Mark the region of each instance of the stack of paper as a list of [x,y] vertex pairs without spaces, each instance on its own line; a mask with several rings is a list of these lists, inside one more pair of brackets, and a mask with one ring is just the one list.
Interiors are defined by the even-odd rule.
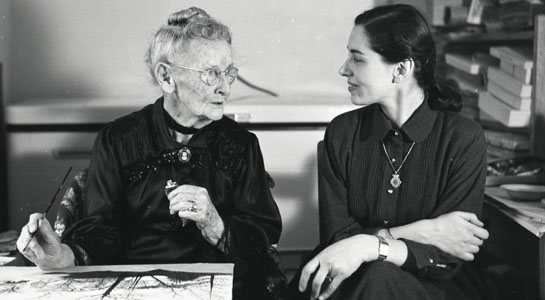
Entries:
[[530,120],[530,111],[532,100],[532,84],[533,56],[531,48],[520,47],[495,46],[490,48],[490,54],[500,60],[500,68],[492,67],[487,70],[487,90],[479,93],[479,108],[498,121],[508,127],[528,127]]

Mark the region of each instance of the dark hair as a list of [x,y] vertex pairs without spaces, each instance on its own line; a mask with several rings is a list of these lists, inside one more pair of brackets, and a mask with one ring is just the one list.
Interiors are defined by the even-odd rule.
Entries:
[[460,112],[462,105],[458,85],[454,80],[444,81],[438,80],[435,75],[436,59],[436,51],[434,41],[426,20],[416,8],[405,4],[397,4],[376,7],[357,16],[355,20],[355,25],[361,25],[366,33],[371,49],[379,54],[389,63],[397,63],[407,59],[412,59],[415,65],[414,76],[419,86],[424,89],[428,96],[430,108],[437,110],[448,110]]

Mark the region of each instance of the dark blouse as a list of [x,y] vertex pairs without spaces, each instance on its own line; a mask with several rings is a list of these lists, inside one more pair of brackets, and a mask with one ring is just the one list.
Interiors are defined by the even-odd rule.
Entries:
[[[335,118],[327,128],[325,138],[325,168],[321,169],[325,178],[321,192],[326,198],[328,207],[324,208],[325,224],[330,224],[325,235],[330,244],[358,233],[375,233],[378,229],[398,226],[424,219],[433,218],[452,211],[465,211],[480,214],[482,205],[486,172],[486,146],[482,129],[473,121],[457,113],[446,111],[435,111],[428,108],[427,99],[401,128],[395,128],[378,105],[372,105],[343,114]],[[460,260],[443,252],[436,247],[404,239],[407,245],[412,268],[406,268],[420,278],[439,279],[451,277],[460,264]],[[382,145],[382,140],[396,170],[415,141],[415,144],[399,172],[402,183],[397,189],[390,184],[393,172]]]
[[[225,117],[206,126],[195,133],[187,145],[178,144],[170,135],[163,116],[163,98],[139,111],[109,123],[99,134],[96,139],[90,164],[87,183],[86,217],[69,228],[63,239],[74,250],[78,263],[105,264],[185,263],[201,262],[210,263],[230,262],[235,264],[234,293],[241,295],[255,295],[247,290],[261,286],[260,261],[267,252],[268,246],[278,242],[281,230],[281,220],[278,208],[269,190],[270,179],[265,170],[262,156],[257,138],[237,123]],[[216,246],[207,243],[193,221],[182,227],[180,217],[169,215],[169,202],[163,191],[167,180],[173,180],[180,184],[190,184],[205,187],[225,225],[225,234]]]

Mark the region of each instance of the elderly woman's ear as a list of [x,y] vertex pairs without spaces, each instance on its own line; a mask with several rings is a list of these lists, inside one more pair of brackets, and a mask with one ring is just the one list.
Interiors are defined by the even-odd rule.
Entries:
[[155,77],[159,85],[165,93],[170,93],[174,92],[175,88],[175,84],[173,79],[170,73],[170,66],[167,65],[163,63],[158,63],[155,68]]

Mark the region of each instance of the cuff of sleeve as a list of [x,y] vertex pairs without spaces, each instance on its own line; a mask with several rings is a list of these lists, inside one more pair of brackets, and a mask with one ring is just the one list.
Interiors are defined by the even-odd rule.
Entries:
[[91,265],[92,263],[90,257],[85,249],[84,249],[80,246],[74,244],[68,243],[67,244],[71,249],[74,255],[74,264],[77,266]]
[[442,280],[451,278],[461,265],[462,261],[444,252],[433,246],[419,243],[410,240],[402,239],[406,243],[408,251],[413,255],[415,265],[414,274],[420,277],[438,279]]
[[407,258],[401,267],[403,270],[412,273],[416,273],[417,271],[417,266],[415,257],[411,250],[408,248]]
[[226,254],[229,254],[229,237],[230,227],[228,222],[224,222],[224,229],[221,236],[218,240],[215,246],[215,247],[221,251]]

